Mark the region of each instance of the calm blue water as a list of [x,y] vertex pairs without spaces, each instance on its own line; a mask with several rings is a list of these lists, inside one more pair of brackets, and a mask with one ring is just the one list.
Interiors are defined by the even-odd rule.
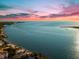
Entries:
[[[79,45],[75,43],[74,45],[74,42],[79,39],[75,38],[77,37],[76,32],[77,30],[62,28],[58,27],[64,25],[79,25],[78,23],[70,22],[25,22],[23,23],[19,23],[12,25],[7,26],[5,29],[5,31],[9,37],[8,38],[9,41],[13,43],[21,46],[25,48],[30,50],[39,52],[49,57],[49,59],[71,59],[75,59],[75,55],[77,56],[76,54],[78,53],[75,53],[78,52],[75,48],[75,45]],[[76,52],[73,52],[75,51],[77,51]],[[74,55],[74,58],[73,57]]]

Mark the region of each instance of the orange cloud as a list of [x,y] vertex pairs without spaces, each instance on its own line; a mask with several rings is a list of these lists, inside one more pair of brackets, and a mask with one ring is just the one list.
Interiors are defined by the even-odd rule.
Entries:
[[70,21],[79,22],[79,15],[75,15],[71,16],[62,17],[50,18],[42,18],[34,17],[26,18],[28,17],[23,17],[11,18],[0,18],[1,21]]

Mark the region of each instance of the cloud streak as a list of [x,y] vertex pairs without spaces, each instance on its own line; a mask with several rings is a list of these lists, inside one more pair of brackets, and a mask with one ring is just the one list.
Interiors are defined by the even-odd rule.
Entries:
[[[57,18],[61,19],[63,16],[64,18],[67,17],[78,15],[79,17],[79,1],[77,0],[9,0],[11,1],[7,0],[2,2],[5,2],[5,4],[0,4],[0,13],[1,17],[7,18],[10,19],[8,18],[13,19],[14,17],[14,20],[17,16],[18,19],[43,19],[41,18],[45,19],[49,18],[50,19]],[[59,18],[60,16],[61,18]],[[72,19],[71,17],[70,19]]]
[[11,7],[6,5],[0,4],[0,10],[5,10],[13,8]]

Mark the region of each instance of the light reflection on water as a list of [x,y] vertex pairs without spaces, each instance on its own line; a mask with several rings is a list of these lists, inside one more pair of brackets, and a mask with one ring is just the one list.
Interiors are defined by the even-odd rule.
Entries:
[[27,49],[27,48],[33,51],[35,51],[42,52],[42,53],[47,55],[49,58],[50,59],[79,59],[78,54],[79,56],[78,52],[79,54],[79,46],[78,48],[79,41],[79,37],[78,39],[79,35],[79,31],[75,29],[69,28],[65,28],[67,29],[63,28],[55,27],[56,25],[57,23],[58,25],[63,23],[58,22],[60,23],[58,23],[55,22],[56,24],[40,23],[34,22],[36,23],[31,23],[25,22],[27,23],[11,25],[10,27],[6,27],[5,31],[6,31],[9,37],[8,36],[8,40],[9,40],[17,44],[22,46]]
[[73,53],[72,58],[75,59],[79,59],[79,31],[77,29],[76,34],[76,36],[73,43],[72,52]]
[[66,29],[73,30],[74,34],[75,34],[73,40],[74,38],[73,43],[70,50],[71,50],[71,52],[68,58],[69,59],[69,58],[72,59],[79,59],[79,29],[68,28]]

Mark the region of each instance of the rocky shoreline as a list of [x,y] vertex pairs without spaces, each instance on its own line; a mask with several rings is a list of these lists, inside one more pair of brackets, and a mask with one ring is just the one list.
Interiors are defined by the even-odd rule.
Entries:
[[5,25],[9,25],[15,23],[13,22],[0,22],[0,59],[48,59],[48,58],[40,53],[34,52],[28,50],[18,46],[11,43],[6,40],[7,38],[7,37],[4,32],[4,29]]

